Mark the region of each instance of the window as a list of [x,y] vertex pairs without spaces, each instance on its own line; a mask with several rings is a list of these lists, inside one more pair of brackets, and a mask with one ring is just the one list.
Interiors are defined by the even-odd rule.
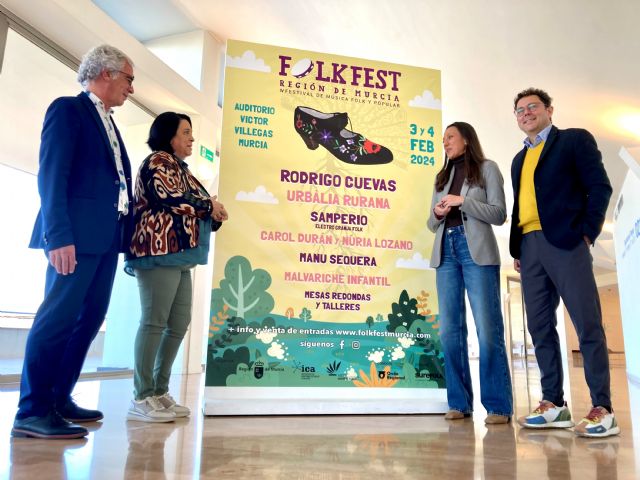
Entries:
[[[30,250],[28,245],[33,225],[40,203],[36,181],[41,126],[47,108],[54,98],[66,95],[77,95],[80,91],[75,71],[47,52],[13,30],[8,29],[0,80],[0,110],[4,119],[0,131],[0,175],[3,185],[0,191],[0,203],[2,210],[3,233],[0,237],[0,248],[3,266],[0,270],[0,375],[14,375],[20,373],[25,342],[36,311],[42,299],[44,290],[44,278],[47,262],[41,250]],[[120,266],[118,271],[107,319],[91,348],[84,369],[90,371],[129,368],[133,366],[133,341],[139,317],[139,301],[135,280],[125,274]],[[153,116],[130,101],[116,110],[114,117],[123,137],[135,173],[140,163],[149,152],[145,143]]]

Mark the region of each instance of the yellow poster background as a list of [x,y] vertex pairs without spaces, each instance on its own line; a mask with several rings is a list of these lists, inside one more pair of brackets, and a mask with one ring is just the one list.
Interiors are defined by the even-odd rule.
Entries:
[[[340,362],[342,352],[357,345],[338,341],[351,336],[336,330],[336,325],[352,326],[362,363],[366,369],[371,361],[379,373],[386,367],[399,379],[404,379],[397,357],[412,363],[419,379],[418,354],[423,345],[401,343],[403,352],[398,351],[397,338],[383,337],[391,331],[403,332],[402,323],[390,328],[390,315],[402,315],[403,292],[416,301],[417,314],[422,314],[432,336],[438,329],[435,271],[428,266],[434,236],[425,228],[435,175],[442,163],[440,143],[442,137],[440,72],[435,70],[229,40],[225,76],[219,198],[229,213],[229,219],[217,234],[214,268],[209,363],[232,347],[238,331],[265,348],[253,351],[253,343],[242,371],[254,382],[258,374],[253,363],[260,362],[268,373],[270,365],[312,365],[316,373]],[[265,298],[243,298],[242,322],[229,324],[228,319],[238,314],[232,288],[224,299],[222,283],[243,269],[234,263],[240,255],[251,265],[244,273],[260,270],[255,282],[267,282]],[[334,141],[331,147],[308,148],[297,113],[301,110],[315,112],[305,118],[326,127],[324,120],[342,112],[348,116],[347,133],[339,129],[319,128]],[[286,337],[286,328],[317,332],[322,324],[331,325],[334,342],[323,336],[319,347],[303,347],[298,337],[291,344]],[[351,159],[334,154],[339,148],[351,149],[344,138],[352,133],[367,139]],[[207,385],[230,385],[240,370],[222,379],[207,374]],[[394,156],[390,163],[366,164],[386,149]],[[251,320],[276,336],[257,338],[258,329],[246,330]],[[263,302],[267,311],[243,309],[252,302]],[[281,376],[276,385],[295,385],[275,369]],[[346,361],[338,375],[349,380]],[[264,324],[267,315],[276,321]],[[319,386],[327,383],[316,377]],[[382,334],[369,335],[375,329]]]

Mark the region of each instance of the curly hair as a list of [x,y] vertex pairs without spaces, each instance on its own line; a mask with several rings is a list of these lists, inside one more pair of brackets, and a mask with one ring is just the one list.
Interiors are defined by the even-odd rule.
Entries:
[[522,91],[517,94],[514,100],[514,109],[516,108],[519,100],[525,97],[530,96],[538,96],[543,103],[546,108],[550,107],[552,102],[552,98],[550,96],[546,91],[531,87]]
[[117,48],[109,45],[104,44],[93,48],[83,56],[82,61],[79,67],[77,77],[78,82],[85,88],[90,81],[98,77],[103,70],[111,72],[117,72],[123,68],[126,62],[133,68],[134,65],[130,58]]

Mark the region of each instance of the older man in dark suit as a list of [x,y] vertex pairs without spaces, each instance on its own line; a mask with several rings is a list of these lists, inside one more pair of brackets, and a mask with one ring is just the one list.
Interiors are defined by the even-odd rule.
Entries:
[[87,435],[88,429],[70,422],[87,422],[100,420],[103,416],[100,411],[81,408],[72,400],[71,395],[90,345],[105,318],[111,293],[119,253],[127,247],[130,236],[131,167],[122,139],[111,117],[111,108],[122,105],[133,91],[133,62],[123,53],[114,47],[103,45],[93,49],[84,56],[77,78],[85,90],[76,97],[59,97],[50,106],[45,117],[41,139],[38,180],[41,204],[29,247],[43,249],[49,261],[46,277],[45,297],[37,313],[28,338],[21,380],[19,407],[12,431],[13,436],[45,438],[77,438]]
[[601,231],[612,189],[594,138],[588,131],[581,129],[561,130],[552,125],[553,109],[550,96],[542,90],[531,88],[518,93],[513,104],[519,128],[526,133],[525,146],[513,159],[511,174],[514,192],[514,203],[511,228],[510,251],[515,260],[514,267],[521,275],[528,324],[541,374],[542,401],[532,413],[517,420],[526,428],[566,428],[574,426],[570,412],[564,400],[561,353],[555,312],[562,298],[577,332],[584,361],[584,369],[593,407],[575,428],[576,435],[602,437],[618,434],[619,430],[611,405],[609,361],[598,293],[589,249]]

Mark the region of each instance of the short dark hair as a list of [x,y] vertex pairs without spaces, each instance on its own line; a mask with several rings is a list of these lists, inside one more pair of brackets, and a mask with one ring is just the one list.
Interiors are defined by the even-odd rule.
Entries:
[[536,88],[530,87],[518,93],[514,100],[514,110],[517,106],[517,104],[520,99],[529,96],[534,96],[532,95],[538,96],[541,101],[542,101],[546,108],[550,107],[552,102],[552,98],[550,96],[546,91]]
[[174,151],[170,143],[173,138],[177,133],[181,119],[187,120],[191,126],[191,118],[185,114],[173,112],[164,112],[157,116],[150,127],[149,137],[147,143],[152,151],[163,151],[173,155]]

